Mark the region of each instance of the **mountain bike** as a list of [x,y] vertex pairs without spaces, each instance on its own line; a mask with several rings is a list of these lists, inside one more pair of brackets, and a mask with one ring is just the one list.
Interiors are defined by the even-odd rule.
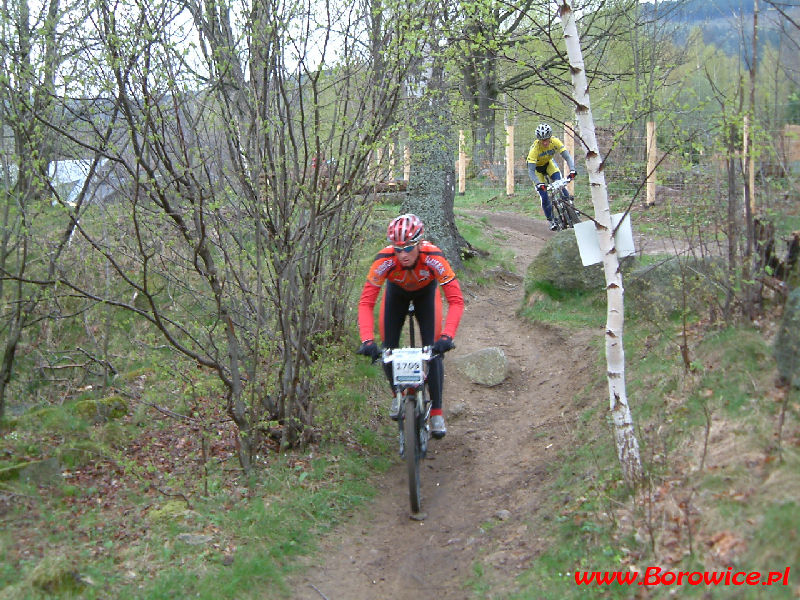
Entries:
[[571,227],[580,222],[579,212],[574,205],[574,197],[570,194],[564,194],[565,189],[571,180],[565,177],[554,181],[550,181],[547,185],[547,190],[551,200],[554,211],[554,220],[558,226],[559,230],[564,230]]
[[384,350],[383,363],[392,363],[393,383],[400,406],[398,421],[400,453],[405,460],[407,469],[410,505],[412,513],[419,513],[421,504],[420,463],[426,456],[430,432],[429,422],[431,407],[427,384],[428,363],[436,358],[430,347],[415,347],[414,322],[414,307],[411,303],[408,313],[409,333],[411,346]]

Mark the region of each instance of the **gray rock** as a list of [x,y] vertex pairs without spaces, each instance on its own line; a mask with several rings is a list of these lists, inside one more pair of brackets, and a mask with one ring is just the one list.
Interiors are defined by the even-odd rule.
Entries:
[[463,416],[467,410],[467,405],[463,402],[455,402],[449,405],[448,414],[450,417],[457,418]]
[[[570,229],[560,232],[551,238],[542,250],[530,264],[525,275],[525,304],[529,304],[529,297],[539,291],[552,295],[552,292],[578,292],[601,291],[605,288],[605,279],[602,263],[583,267],[574,231]],[[635,261],[633,256],[622,260],[623,276]]]
[[453,365],[458,372],[474,383],[490,387],[501,384],[508,377],[509,365],[503,349],[496,347],[488,347],[453,359]]
[[558,290],[573,291],[602,290],[604,285],[604,277],[602,265],[583,266],[581,261],[577,243],[573,230],[565,230],[557,234],[550,239],[542,250],[530,264],[526,273],[526,291],[534,283],[544,284]]
[[205,545],[210,543],[213,539],[211,535],[201,534],[182,533],[177,535],[176,539],[188,545]]
[[29,463],[19,470],[19,477],[24,480],[36,484],[49,485],[57,482],[61,480],[61,464],[57,458],[49,458]]

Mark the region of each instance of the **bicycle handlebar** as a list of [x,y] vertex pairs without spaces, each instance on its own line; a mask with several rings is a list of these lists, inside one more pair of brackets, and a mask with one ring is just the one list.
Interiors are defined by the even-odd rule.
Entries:
[[[432,346],[425,346],[421,348],[423,353],[422,357],[424,361],[428,362],[434,358],[439,357],[444,357],[445,353],[433,351]],[[380,360],[384,363],[392,362],[392,349],[384,349],[379,356],[371,360],[372,365]],[[453,349],[456,347],[453,344]]]
[[547,191],[555,191],[565,187],[572,181],[567,178],[562,178],[556,181],[552,181],[547,184]]
[[[429,361],[438,356],[444,355],[441,353],[437,353],[432,351],[432,346],[423,346],[425,347],[419,348],[422,352],[422,359],[425,361]],[[393,349],[388,348],[383,350],[382,355],[382,359],[384,363],[392,362],[393,358]]]

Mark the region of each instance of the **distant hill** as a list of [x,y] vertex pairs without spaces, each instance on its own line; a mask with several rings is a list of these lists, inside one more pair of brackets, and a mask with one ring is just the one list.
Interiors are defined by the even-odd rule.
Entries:
[[[661,2],[658,10],[662,14],[668,11],[671,20],[680,22],[697,24],[716,19],[745,15],[753,15],[753,0],[677,0],[669,2]],[[759,10],[765,10],[762,6]],[[654,6],[649,4],[650,8]]]
[[[752,36],[753,0],[672,0],[655,4],[647,3],[642,6],[645,16],[652,16],[655,10],[659,18],[664,19],[675,26],[675,42],[682,45],[692,29],[698,28],[702,31],[705,44],[715,45],[730,55],[743,52],[742,35],[746,40],[748,46]],[[779,34],[777,29],[778,13],[768,3],[761,1],[759,5],[759,46],[777,43]]]

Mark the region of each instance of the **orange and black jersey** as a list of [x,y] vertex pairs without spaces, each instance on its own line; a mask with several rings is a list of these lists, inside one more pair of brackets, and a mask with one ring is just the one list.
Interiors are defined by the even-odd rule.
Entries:
[[419,245],[419,256],[415,264],[408,268],[403,267],[397,259],[392,246],[388,246],[379,252],[369,269],[359,304],[359,323],[362,340],[371,339],[373,327],[373,309],[376,303],[381,286],[387,281],[409,292],[416,292],[435,282],[441,284],[449,307],[443,333],[454,338],[464,308],[463,297],[455,273],[441,250],[436,246],[427,241],[422,241]]
[[410,268],[403,267],[397,259],[392,246],[388,246],[379,252],[368,272],[367,281],[379,287],[386,281],[393,283],[408,291],[416,291],[428,285],[435,279],[442,285],[446,284],[453,280],[456,276],[441,250],[436,246],[426,241],[422,241],[419,245],[419,257],[414,266]]

